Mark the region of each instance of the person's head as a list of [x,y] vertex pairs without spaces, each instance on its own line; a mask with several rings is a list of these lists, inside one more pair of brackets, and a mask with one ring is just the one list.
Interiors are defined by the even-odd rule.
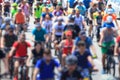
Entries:
[[38,31],[41,30],[41,24],[40,23],[36,23],[35,26]]
[[14,29],[10,27],[9,26],[8,31],[9,35],[13,35]]
[[76,56],[72,55],[68,55],[70,56],[67,56],[65,62],[67,66],[67,67],[69,70],[70,71],[74,71],[76,69],[78,60]]
[[68,18],[68,22],[70,23],[74,23],[75,17],[74,15],[70,15]]
[[41,50],[42,47],[42,43],[40,42],[35,42],[35,45],[34,46],[36,50]]
[[45,12],[48,13],[49,13],[49,8],[47,7],[45,7]]
[[50,16],[48,14],[45,16],[45,20],[50,20]]
[[25,42],[26,37],[24,32],[23,32],[18,36],[20,37],[18,37],[20,42]]
[[112,8],[112,5],[110,4],[109,3],[108,8]]
[[92,7],[92,8],[96,9],[94,8],[97,8],[97,4],[95,2]]
[[78,48],[81,54],[83,54],[86,48],[86,46],[85,41],[79,41],[78,44]]
[[81,6],[84,4],[80,1],[79,4]]
[[74,15],[75,15],[76,11],[76,10],[73,9],[71,14]]
[[25,0],[23,0],[22,3],[25,4],[28,2]]
[[63,18],[62,17],[58,17],[57,19],[58,25],[61,25],[63,21]]
[[13,3],[12,6],[13,8],[17,8],[17,3]]
[[47,48],[44,50],[44,54],[43,55],[46,61],[50,61],[52,57],[51,52],[51,50]]
[[6,17],[4,20],[4,21],[6,24],[10,24],[11,18],[10,17]]
[[18,11],[18,12],[22,12],[22,10],[19,6]]
[[58,11],[60,10],[60,6],[57,5],[56,8],[57,12]]
[[98,12],[98,15],[101,15],[102,11],[100,9]]
[[79,16],[80,12],[81,11],[77,9],[76,11],[76,15]]
[[85,41],[86,39],[86,32],[85,31],[81,31],[79,35],[82,41]]
[[72,31],[71,30],[67,30],[65,33],[66,38],[68,39],[72,39]]

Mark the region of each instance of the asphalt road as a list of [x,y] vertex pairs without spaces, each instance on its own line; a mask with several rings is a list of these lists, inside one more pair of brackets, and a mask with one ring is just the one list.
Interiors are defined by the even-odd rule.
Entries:
[[[97,52],[98,58],[93,60],[95,61],[94,62],[96,66],[99,70],[98,72],[95,72],[92,74],[93,80],[118,80],[116,79],[111,79],[113,78],[109,79],[106,78],[111,77],[113,76],[109,75],[103,75],[101,74],[102,68],[101,57],[102,57],[100,48],[97,43],[95,38],[94,37],[93,43],[96,49],[96,54]],[[33,45],[33,41],[32,43],[30,39],[32,37],[31,34],[31,30],[34,28],[33,19],[31,16],[31,20],[29,25],[28,32],[26,32],[27,41],[31,43],[31,45]],[[2,62],[1,61],[1,66],[0,66],[2,71],[0,72],[3,73],[5,69],[4,70],[4,66]],[[116,78],[118,75],[118,66],[116,66]],[[54,51],[54,50],[52,50],[53,55],[55,58]],[[3,78],[4,79],[0,79],[1,80],[9,80],[11,79],[7,79]],[[32,70],[31,72],[31,68],[30,71],[29,75],[31,76]],[[28,50],[28,54],[30,51],[31,50]],[[66,22],[66,17],[65,20]],[[31,78],[31,80],[32,80],[32,79]]]

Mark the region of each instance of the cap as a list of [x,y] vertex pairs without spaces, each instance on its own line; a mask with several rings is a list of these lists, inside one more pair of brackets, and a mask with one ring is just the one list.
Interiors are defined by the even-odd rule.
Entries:
[[114,10],[112,9],[108,9],[107,12],[107,14],[113,14],[114,12]]
[[106,22],[107,21],[109,23],[113,21],[113,20],[112,16],[107,16]]
[[58,2],[58,6],[62,6],[62,3],[60,2]]
[[65,35],[68,36],[72,36],[72,31],[69,30],[65,32]]
[[114,27],[109,23],[106,23],[105,27],[110,28]]
[[40,23],[36,23],[35,25],[36,29],[37,27],[41,27],[41,24]]
[[77,64],[78,60],[76,56],[72,55],[70,55],[66,57],[66,64],[68,65],[72,65]]
[[86,36],[86,32],[85,31],[81,31],[80,34],[82,36]]

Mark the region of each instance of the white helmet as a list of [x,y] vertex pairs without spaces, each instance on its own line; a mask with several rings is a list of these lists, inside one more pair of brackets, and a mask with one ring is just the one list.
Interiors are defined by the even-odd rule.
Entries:
[[112,22],[113,20],[112,16],[107,16],[107,19],[106,19],[108,23]]

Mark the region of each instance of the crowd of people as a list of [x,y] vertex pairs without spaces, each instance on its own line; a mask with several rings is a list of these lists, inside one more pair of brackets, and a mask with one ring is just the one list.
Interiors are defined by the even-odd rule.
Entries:
[[[117,20],[117,15],[116,17],[115,11],[111,4],[105,5],[107,4],[107,0],[97,0],[97,3],[93,1],[89,0],[85,0],[81,1],[70,0],[66,1],[66,5],[63,6],[62,0],[59,1],[55,0],[0,0],[0,55],[0,59],[3,61],[5,69],[5,75],[10,75],[9,68],[9,59],[16,57],[15,61],[14,59],[13,79],[11,80],[19,80],[18,78],[20,62],[18,58],[20,58],[27,57],[26,62],[27,70],[26,74],[27,72],[26,80],[56,80],[54,72],[56,66],[59,76],[59,80],[84,80],[86,77],[84,73],[83,72],[87,73],[87,69],[89,73],[88,76],[88,80],[94,80],[91,75],[92,71],[98,71],[98,69],[95,65],[94,61],[93,60],[94,58],[98,58],[97,54],[97,50],[93,44],[93,40],[96,36],[96,41],[101,48],[102,58],[101,63],[102,61],[102,73],[105,74],[106,65],[105,61],[108,49],[110,47],[113,45],[115,46],[113,55],[117,56],[119,61],[120,62],[120,35],[119,31],[120,27]],[[26,32],[28,32],[28,27],[31,27],[30,24],[34,24],[34,27],[31,32],[32,36],[28,39],[34,43],[33,47],[31,43],[27,41],[26,40]],[[33,63],[32,61],[33,68],[32,77],[28,76],[29,72],[29,66],[31,66],[30,62],[32,59]],[[58,61],[52,56],[53,54],[57,56],[59,61]],[[119,64],[119,75],[120,73],[120,63]],[[97,32],[95,33],[93,27],[94,29],[94,26]],[[28,52],[28,48],[30,49],[29,54]],[[0,78],[2,77],[0,74]],[[8,76],[4,77],[8,78]],[[51,51],[54,50],[55,52]],[[53,44],[54,46],[51,45]]]

